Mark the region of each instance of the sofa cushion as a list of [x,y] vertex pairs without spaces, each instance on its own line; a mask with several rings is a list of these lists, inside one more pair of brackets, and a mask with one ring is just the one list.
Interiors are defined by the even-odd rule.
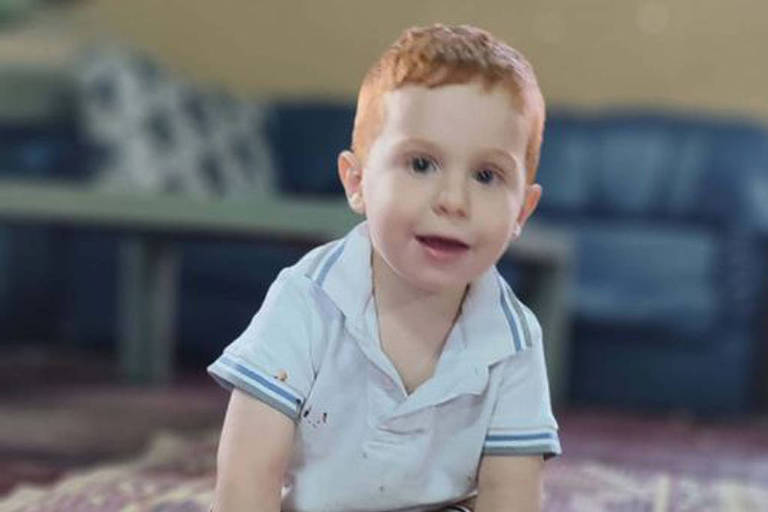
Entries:
[[729,223],[768,225],[768,202],[760,199],[768,196],[768,135],[764,128],[740,120],[708,119],[653,113],[636,114],[617,111],[592,115],[555,112],[548,118],[538,178],[544,189],[540,209],[546,214],[560,215],[573,214],[654,220],[704,222],[724,225]]
[[687,340],[698,343],[714,342],[713,336],[722,320],[725,290],[719,289],[717,284],[721,279],[721,258],[718,232],[704,227],[660,226],[609,221],[580,223],[573,228],[576,264],[575,275],[576,285],[572,302],[577,317],[590,322],[663,331],[668,340]]
[[273,151],[275,162],[275,175],[274,180],[279,191],[287,195],[327,196],[344,194],[337,174],[337,157],[339,152],[350,147],[355,108],[353,104],[324,102],[275,103],[267,114],[267,136]]

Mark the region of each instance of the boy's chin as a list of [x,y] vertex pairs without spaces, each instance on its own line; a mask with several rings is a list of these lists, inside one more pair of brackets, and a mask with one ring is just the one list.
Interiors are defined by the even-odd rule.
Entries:
[[455,275],[451,276],[428,276],[423,274],[411,279],[411,284],[427,293],[434,294],[441,294],[462,291],[468,285],[471,280],[457,279]]

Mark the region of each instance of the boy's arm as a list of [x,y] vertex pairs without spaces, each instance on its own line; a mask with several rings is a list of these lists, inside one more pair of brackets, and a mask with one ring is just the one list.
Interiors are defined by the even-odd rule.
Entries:
[[531,456],[485,455],[481,460],[478,477],[478,492],[474,512],[499,512],[503,511],[518,512],[541,512],[543,488],[542,489],[543,458],[539,455]]
[[231,395],[220,438],[217,457],[217,475],[213,507],[214,512],[266,511],[279,512],[283,480],[292,450],[292,444],[295,428],[293,421],[280,412],[234,387]]

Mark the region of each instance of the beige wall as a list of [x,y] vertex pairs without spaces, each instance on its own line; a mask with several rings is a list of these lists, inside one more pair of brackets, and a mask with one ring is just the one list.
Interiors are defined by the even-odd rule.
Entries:
[[367,66],[406,26],[440,21],[452,23],[466,22],[483,26],[524,52],[533,62],[549,103],[582,106],[613,104],[657,104],[728,111],[768,118],[768,1],[760,0],[527,0],[511,1],[409,0],[350,1],[332,0],[89,0],[82,12],[83,33],[97,30],[108,32],[143,48],[185,73],[250,94],[291,96],[304,94],[352,97]]

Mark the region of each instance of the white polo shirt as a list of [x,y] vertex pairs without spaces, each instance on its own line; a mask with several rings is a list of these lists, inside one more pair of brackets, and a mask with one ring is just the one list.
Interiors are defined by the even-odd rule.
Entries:
[[[243,333],[229,345],[207,371],[226,388],[237,387],[290,417],[297,425],[294,450],[286,476],[282,511],[419,511],[435,509],[475,495],[478,464],[483,454],[504,455],[541,454],[546,458],[561,453],[557,423],[552,414],[539,324],[532,312],[519,301],[494,266],[471,283],[460,314],[447,339],[433,376],[408,395],[395,367],[381,349],[373,297],[370,260],[371,248],[366,222],[361,222],[343,238],[312,249],[296,264],[282,270],[270,288],[261,307]],[[276,378],[282,371],[288,375],[284,382]]]

